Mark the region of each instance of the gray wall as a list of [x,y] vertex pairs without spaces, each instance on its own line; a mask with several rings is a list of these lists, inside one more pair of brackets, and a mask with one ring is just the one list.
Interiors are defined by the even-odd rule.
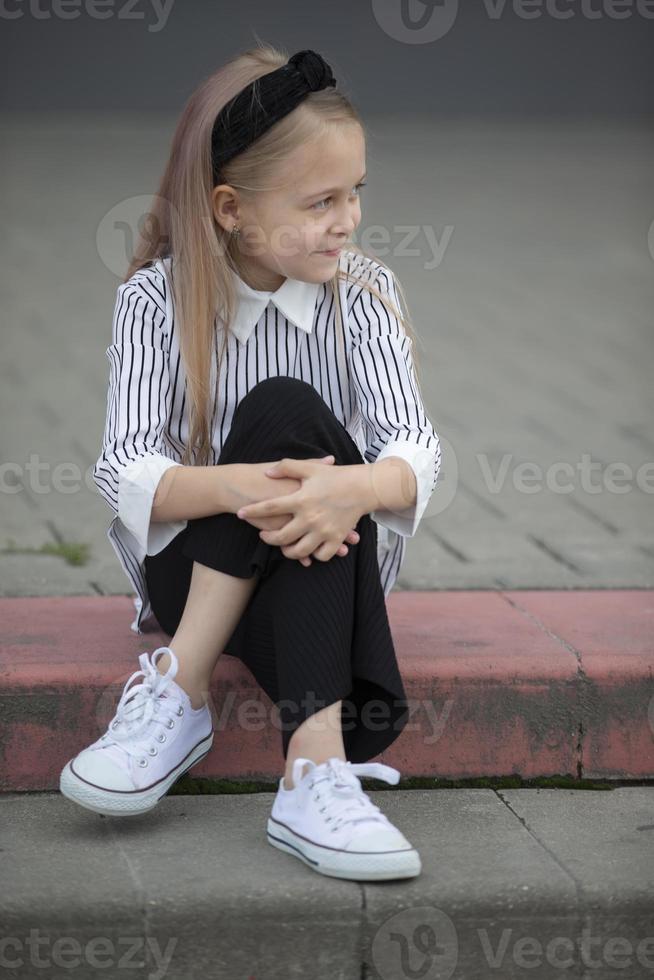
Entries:
[[[294,0],[278,4],[269,0],[231,3],[202,0],[175,0],[161,12],[162,0],[104,0],[94,17],[92,0],[64,0],[60,9],[53,0],[3,0],[0,16],[0,57],[4,74],[0,110],[177,111],[198,82],[228,58],[258,38],[283,46],[290,54],[306,46],[318,50],[331,63],[338,81],[363,112],[439,115],[634,116],[652,113],[654,46],[654,3],[650,0],[483,0],[434,0]],[[421,43],[408,43],[426,35],[402,26],[400,16],[403,4],[415,23],[423,13],[435,26],[453,22],[440,38]]]

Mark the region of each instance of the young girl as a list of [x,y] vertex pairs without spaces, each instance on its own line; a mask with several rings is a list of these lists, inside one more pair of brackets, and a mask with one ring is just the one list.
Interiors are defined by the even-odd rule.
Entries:
[[285,766],[268,821],[267,840],[325,875],[369,880],[415,876],[422,870],[418,853],[362,790],[359,774],[398,783],[398,770],[368,760],[388,748],[404,727],[409,713],[384,605],[439,475],[440,442],[425,412],[412,357],[413,334],[400,308],[401,289],[390,269],[349,241],[361,221],[360,194],[366,171],[364,126],[319,53],[307,49],[290,57],[265,44],[237,57],[206,80],[190,98],[175,132],[171,155],[145,231],[115,302],[104,447],[94,469],[95,482],[114,512],[108,535],[136,593],[134,631],[151,615],[172,642],[138,658],[141,667],[129,678],[107,732],[65,765],[60,791],[86,808],[111,815],[140,813],[153,808],[179,776],[208,754],[214,738],[208,695],[212,672],[221,651],[241,659],[279,710]]

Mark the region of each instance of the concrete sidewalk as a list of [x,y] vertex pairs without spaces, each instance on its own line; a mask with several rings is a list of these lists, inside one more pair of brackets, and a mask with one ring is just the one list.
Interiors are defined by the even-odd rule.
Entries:
[[[153,814],[123,822],[82,811],[53,791],[62,764],[97,735],[141,652],[166,641],[162,634],[133,635],[127,581],[105,536],[111,514],[90,480],[105,420],[111,314],[125,259],[126,240],[162,169],[174,119],[3,117],[0,171],[7,206],[0,273],[7,324],[0,367],[3,481],[0,505],[0,807],[0,972],[8,978],[115,977],[335,980],[554,980],[641,980],[654,975],[654,797],[649,786],[599,791],[537,790],[384,790],[371,795],[419,848],[425,869],[417,880],[369,885],[324,878],[266,844],[264,827],[273,796],[166,796]],[[381,220],[390,242],[377,252],[399,275],[410,303],[427,411],[442,441],[443,474],[387,605],[408,695],[422,710],[383,759],[406,775],[559,774],[616,777],[654,775],[654,582],[652,340],[651,131],[626,121],[443,120],[437,127],[382,117],[370,121],[373,141],[360,245]],[[278,777],[281,737],[269,722],[249,727],[240,709],[263,696],[241,663],[224,656],[214,674],[215,748],[193,775]]]
[[217,980],[406,980],[410,977],[521,980],[585,977],[595,980],[640,979],[654,975],[654,816],[654,788],[636,787],[606,791],[530,790],[370,790],[371,798],[419,849],[424,867],[418,878],[369,884],[325,877],[266,843],[265,826],[274,795],[167,796],[150,815],[120,819],[96,815],[53,793],[9,794],[0,797],[0,866],[2,879],[3,977],[31,980],[102,976],[107,980],[129,977],[174,980],[207,977]]
[[[648,248],[654,142],[650,128],[602,120],[441,120],[438,126],[379,116],[369,121],[373,135],[363,216],[356,241],[392,266],[403,284],[419,341],[416,348],[426,406],[443,446],[443,473],[415,538],[410,541],[396,590],[654,588],[652,318],[654,303],[653,257]],[[2,430],[4,492],[0,494],[0,548],[17,548],[0,554],[0,594],[8,596],[125,594],[127,580],[105,535],[111,512],[91,481],[91,469],[101,450],[109,370],[105,350],[111,339],[111,318],[137,201],[153,190],[167,154],[174,118],[148,117],[0,117],[4,141],[0,175],[6,203],[0,272],[5,322],[0,378],[0,415],[12,422]],[[67,549],[77,542],[90,549],[85,564],[69,564]],[[366,245],[366,235],[382,227],[389,244]],[[43,160],[57,161],[43,180]],[[443,252],[434,257],[434,239]]]

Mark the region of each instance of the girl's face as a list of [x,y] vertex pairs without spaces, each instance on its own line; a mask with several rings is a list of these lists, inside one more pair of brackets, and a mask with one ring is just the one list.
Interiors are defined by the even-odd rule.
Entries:
[[234,254],[240,275],[252,288],[275,291],[287,277],[313,283],[324,282],[335,275],[340,256],[324,254],[347,244],[361,220],[360,184],[365,180],[365,140],[359,124],[332,128],[324,137],[309,146],[299,148],[271,180],[277,189],[246,196],[227,184],[213,189],[215,217],[228,232],[236,225],[240,230]]

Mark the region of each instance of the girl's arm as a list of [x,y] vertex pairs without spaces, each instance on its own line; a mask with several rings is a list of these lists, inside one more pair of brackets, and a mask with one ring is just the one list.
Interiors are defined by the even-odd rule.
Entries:
[[93,478],[99,492],[116,516],[134,537],[140,555],[157,554],[184,528],[184,522],[150,523],[150,512],[154,494],[163,473],[180,465],[163,452],[163,430],[167,416],[167,399],[170,388],[165,300],[157,281],[137,276],[118,286],[113,315],[111,342],[106,351],[110,366],[104,430],[101,453],[94,466]]
[[[154,497],[150,521],[173,522],[182,519],[201,517],[224,512],[235,513],[244,506],[259,502],[280,493],[284,495],[293,494],[302,487],[302,480],[292,477],[269,477],[263,472],[278,461],[244,464],[225,464],[214,466],[176,466],[166,471],[160,480]],[[256,519],[255,526],[261,529],[275,531],[285,527],[293,515],[289,512]],[[351,528],[344,540],[340,543],[337,552],[343,558],[348,552],[348,544],[358,544],[359,536],[355,528]],[[307,556],[298,558],[305,565],[311,565],[311,559]]]
[[354,500],[359,500],[362,513],[370,514],[381,510],[395,513],[411,508],[415,508],[417,495],[417,481],[414,469],[404,458],[397,456],[389,456],[370,464],[359,464],[340,468],[349,472],[343,476],[348,480],[348,491]]
[[[374,501],[370,515],[376,522],[406,537],[414,536],[436,484],[441,462],[440,441],[426,413],[419,391],[412,358],[412,342],[399,319],[369,290],[361,289],[350,311],[352,333],[351,366],[357,403],[363,420],[366,444],[364,458],[371,466],[371,474],[362,472],[358,478],[369,501]],[[399,309],[400,303],[392,272],[380,266],[375,285]],[[415,491],[406,471],[407,466],[412,469]]]
[[176,466],[166,471],[160,479],[153,501],[151,520],[161,522],[186,520],[225,512],[236,513],[239,508],[253,502],[284,494],[291,494],[300,488],[301,481],[294,478],[273,479],[264,475],[264,470],[268,469],[275,461],[246,464],[239,463],[208,466]]

